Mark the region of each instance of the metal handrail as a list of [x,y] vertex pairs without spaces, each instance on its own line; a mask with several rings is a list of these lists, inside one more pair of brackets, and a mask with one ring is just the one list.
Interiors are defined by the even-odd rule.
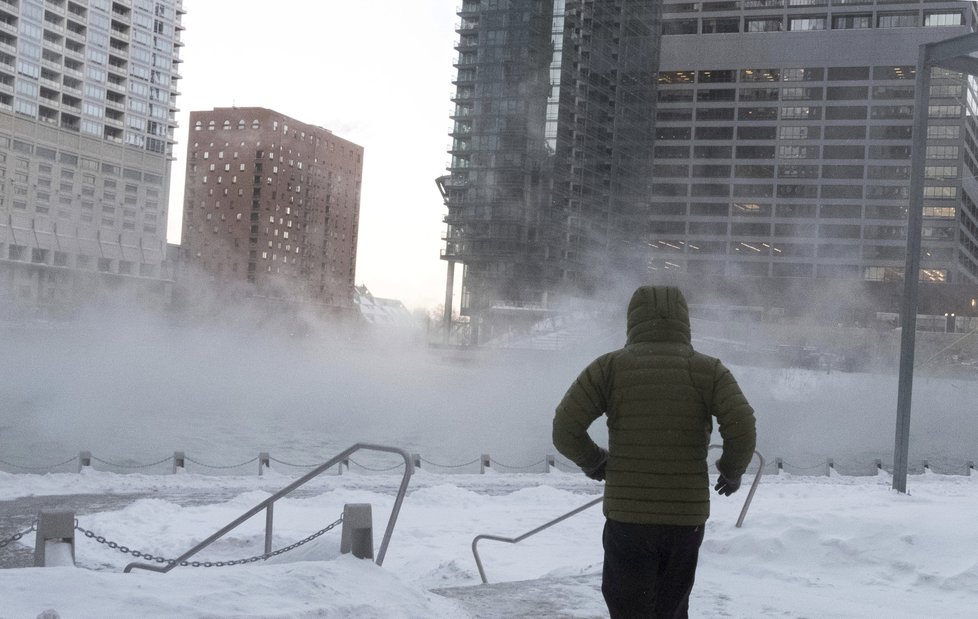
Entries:
[[[477,535],[473,540],[471,545],[476,564],[483,584],[489,584],[485,572],[477,547],[479,541],[485,539],[515,544],[581,512],[604,501],[602,496],[596,499],[515,538],[509,538],[485,534]],[[739,529],[742,525],[758,484],[762,476],[765,459],[758,451],[753,451],[759,460],[759,466],[735,526]],[[710,445],[708,449],[723,448],[719,445]]]
[[125,567],[124,572],[128,573],[135,568],[166,573],[261,511],[266,510],[265,554],[271,552],[273,508],[275,502],[324,472],[336,464],[346,461],[350,455],[361,449],[394,453],[401,455],[405,463],[405,469],[376,560],[377,565],[382,565],[386,552],[406,491],[410,477],[414,471],[413,461],[408,453],[399,448],[363,443],[357,443],[337,455],[263,501],[176,559],[164,566],[133,562]]

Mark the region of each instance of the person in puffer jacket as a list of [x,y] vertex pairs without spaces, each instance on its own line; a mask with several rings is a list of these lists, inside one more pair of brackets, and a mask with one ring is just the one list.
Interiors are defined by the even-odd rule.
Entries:
[[[662,618],[687,617],[699,550],[710,510],[708,452],[714,417],[722,439],[722,454],[716,464],[719,477],[714,490],[727,497],[737,490],[756,446],[755,414],[732,374],[718,359],[697,352],[692,347],[688,306],[680,289],[669,286],[641,286],[634,292],[627,310],[627,345],[593,360],[576,379],[558,405],[553,422],[553,442],[558,451],[595,480],[605,480],[603,510],[606,520],[603,533],[604,557],[602,591],[612,618]],[[588,427],[601,415],[607,415],[608,450],[598,446],[588,434]]]

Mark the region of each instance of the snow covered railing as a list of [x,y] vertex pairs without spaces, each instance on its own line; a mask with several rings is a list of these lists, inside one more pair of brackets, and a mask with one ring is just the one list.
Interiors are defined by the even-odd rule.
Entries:
[[348,448],[258,504],[230,523],[176,559],[163,566],[139,563],[131,563],[123,570],[128,573],[135,568],[165,573],[182,563],[260,512],[264,511],[266,516],[265,549],[267,554],[271,549],[273,512],[274,503],[296,489],[322,474],[335,465],[348,459],[351,454],[361,450],[378,451],[398,454],[402,456],[405,468],[376,560],[376,565],[382,565],[407,488],[410,478],[414,471],[413,464],[408,453],[398,448],[372,444],[358,443]]
[[[478,550],[478,542],[484,539],[512,544],[517,543],[565,520],[602,502],[604,497],[599,497],[534,529],[514,538],[510,538],[485,534],[477,535],[473,540],[471,546],[475,561],[483,584],[489,584]],[[741,527],[760,481],[764,466],[765,460],[760,452],[755,451],[758,461],[758,467],[736,524],[737,529]],[[709,449],[722,449],[721,445],[710,445]]]
[[[242,462],[222,463],[199,460],[183,451],[176,451],[170,456],[147,462],[105,459],[95,456],[89,451],[81,451],[79,455],[49,464],[20,463],[0,458],[0,468],[12,472],[39,473],[48,472],[80,472],[87,470],[104,470],[108,472],[143,472],[147,469],[167,465],[172,473],[186,473],[192,467],[196,473],[213,471],[224,473],[256,464],[259,477],[272,469],[272,464],[293,469],[311,469],[321,466],[322,462],[298,463],[271,457],[268,451],[261,451],[259,455]],[[579,469],[574,464],[547,453],[543,458],[524,463],[501,461],[486,453],[472,459],[455,463],[437,459],[431,460],[413,452],[409,457],[414,469],[438,473],[485,474],[489,472],[503,473],[536,474],[558,472],[578,473]],[[799,476],[872,476],[882,472],[892,472],[892,467],[878,458],[871,461],[866,460],[829,458],[810,461],[786,459],[779,456],[762,465],[766,474],[787,474]],[[971,476],[975,474],[975,460],[954,460],[922,459],[909,471],[916,474],[927,473]],[[401,470],[405,463],[377,465],[347,457],[336,463],[333,471],[339,475],[345,472],[383,473]],[[748,472],[756,470],[752,464]],[[103,466],[97,469],[96,463]]]

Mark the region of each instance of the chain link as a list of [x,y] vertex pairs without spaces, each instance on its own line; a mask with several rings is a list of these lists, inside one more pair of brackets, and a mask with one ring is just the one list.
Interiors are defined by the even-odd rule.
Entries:
[[4,460],[0,460],[0,463],[21,469],[28,470],[46,470],[55,468],[77,461],[77,457],[73,457],[57,464],[42,466],[27,466],[21,465]]
[[28,529],[14,534],[13,536],[4,540],[0,540],[0,549],[1,549],[10,544],[21,539],[25,535],[29,534],[31,532],[36,531],[37,521],[35,520]]
[[448,465],[436,463],[423,458],[419,459],[424,463],[441,468],[460,468],[474,464],[480,462],[481,458],[477,458],[468,462],[455,465]]
[[546,459],[541,460],[531,464],[523,466],[514,466],[505,464],[498,461],[494,459],[490,458],[490,462],[496,465],[500,466],[504,468],[516,470],[523,470],[533,468],[545,463]]
[[185,455],[185,459],[190,462],[206,468],[213,469],[227,469],[238,468],[256,462],[258,459],[258,457],[253,458],[245,462],[239,464],[222,466],[218,465],[211,465],[200,462]]
[[315,533],[293,544],[264,554],[242,559],[223,561],[178,561],[141,552],[110,540],[80,526],[76,520],[74,528],[95,541],[110,548],[135,557],[162,564],[177,565],[184,567],[220,567],[238,565],[266,560],[297,548],[315,539],[336,527],[343,522],[342,514],[338,519]]
[[383,472],[393,470],[405,466],[402,462],[389,467],[383,468],[374,468],[366,466],[357,462],[351,458],[349,461],[359,467],[366,470],[370,471],[379,472]]
[[321,465],[323,463],[311,464],[298,464],[286,462],[275,458],[269,457],[269,461],[289,466],[300,468],[311,468],[316,467]]
[[104,460],[95,456],[91,456],[91,459],[107,465],[119,468],[146,468],[158,465],[173,460],[172,455],[156,462],[145,464],[124,464],[116,463]]

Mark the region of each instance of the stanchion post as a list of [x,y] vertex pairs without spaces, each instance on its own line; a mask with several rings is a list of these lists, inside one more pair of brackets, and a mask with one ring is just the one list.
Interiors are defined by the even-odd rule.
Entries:
[[930,468],[928,460],[924,459],[922,462],[923,469],[925,473],[930,472]]
[[975,469],[975,465],[974,461],[967,461],[966,466],[966,475],[971,476],[973,473]]
[[69,544],[70,548],[72,565],[74,564],[75,554],[74,524],[75,518],[74,512],[62,511],[40,511],[38,518],[35,546],[34,567],[46,567],[49,560],[54,560],[56,557],[47,557],[48,542]]
[[343,475],[344,465],[349,473],[350,468],[350,462],[348,458],[345,458],[338,463],[338,475]]
[[91,467],[91,451],[80,451],[78,458],[78,472],[80,472],[87,467]]
[[420,469],[421,467],[421,458],[419,454],[415,453],[411,454],[411,456],[412,461],[413,459],[413,464],[416,469]]
[[834,461],[831,457],[827,461],[827,469],[826,474],[827,476],[831,476],[831,475],[834,470]]
[[342,554],[352,553],[356,557],[362,559],[373,559],[374,555],[373,550],[372,511],[370,504],[345,504],[344,508],[340,550]]
[[556,468],[556,463],[555,456],[551,454],[547,454],[545,460],[545,472],[550,473],[552,468]]
[[186,470],[186,466],[185,455],[183,451],[175,451],[173,458],[173,473],[183,472]]
[[260,452],[258,460],[258,475],[262,476],[264,470],[270,468],[270,459],[269,452]]
[[480,460],[480,474],[484,474],[487,468],[490,468],[491,464],[491,460],[489,454],[482,454]]
[[783,460],[780,456],[775,458],[776,468],[777,474],[780,475],[783,473]]

